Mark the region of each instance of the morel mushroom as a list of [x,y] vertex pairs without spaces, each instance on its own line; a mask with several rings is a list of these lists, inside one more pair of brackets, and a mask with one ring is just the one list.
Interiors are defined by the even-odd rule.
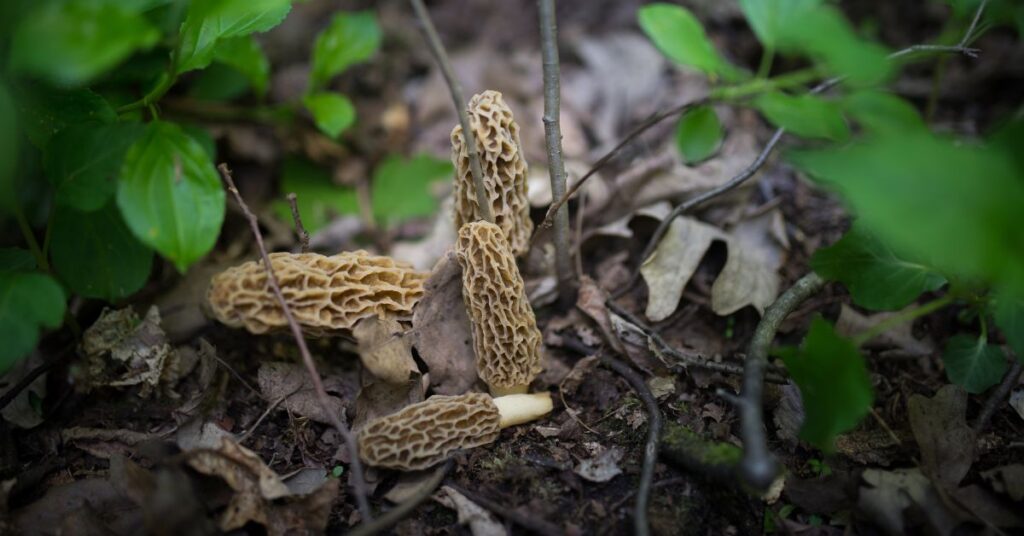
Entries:
[[[505,103],[500,92],[489,90],[472,97],[467,109],[470,125],[476,140],[477,150],[480,156],[486,197],[491,202],[495,223],[500,227],[509,243],[514,254],[519,255],[527,252],[534,223],[530,220],[526,186],[527,167],[522,151],[518,127],[509,108]],[[451,134],[453,164],[456,168],[455,187],[455,226],[460,229],[465,223],[480,220],[482,216],[479,209],[467,150],[461,125],[456,125]]]
[[473,340],[478,372],[494,396],[526,392],[530,382],[541,371],[540,360],[541,335],[526,295],[523,281],[508,243],[499,227],[483,221],[465,224],[460,230],[456,250],[463,273],[463,299],[473,327]]
[[[413,307],[423,294],[423,284],[427,274],[416,271],[409,265],[384,256],[376,256],[360,250],[336,255],[273,253],[269,255],[273,269],[291,311],[306,333],[317,336],[352,328],[360,320],[372,316],[410,318]],[[213,277],[207,296],[213,314],[220,322],[233,327],[244,327],[255,335],[288,326],[285,317],[267,282],[267,274],[261,262],[252,261],[229,269]]]
[[367,424],[358,434],[360,458],[369,465],[410,471],[424,469],[444,460],[452,451],[480,446],[493,442],[502,428],[538,419],[552,410],[551,393],[543,393],[513,395],[495,398],[479,393],[451,396],[436,395],[424,401],[407,407],[396,413],[379,418]]

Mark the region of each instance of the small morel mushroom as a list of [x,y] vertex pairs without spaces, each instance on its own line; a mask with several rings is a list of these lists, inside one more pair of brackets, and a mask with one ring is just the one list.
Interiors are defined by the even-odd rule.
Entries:
[[396,413],[379,418],[367,424],[358,434],[360,458],[369,465],[410,471],[424,469],[444,460],[452,451],[480,446],[493,442],[502,428],[535,420],[552,411],[551,393],[541,393],[513,395],[495,398],[479,393],[451,396],[436,395],[424,401],[407,407]]
[[[384,256],[376,256],[360,250],[331,256],[309,253],[271,253],[269,257],[283,294],[294,316],[308,334],[319,336],[351,328],[360,320],[374,315],[407,318],[411,316],[413,307],[423,295],[423,284],[427,274],[416,271],[409,265]],[[250,261],[213,276],[207,297],[212,313],[221,322],[232,327],[244,327],[255,335],[286,327],[287,323],[279,304],[268,285],[266,272],[261,262]]]
[[[505,103],[500,92],[489,90],[472,97],[467,109],[471,128],[476,140],[477,150],[480,156],[487,199],[491,201],[495,223],[500,227],[509,243],[514,254],[521,255],[528,250],[533,224],[530,219],[526,185],[527,167],[522,151],[519,134],[519,129],[509,108]],[[452,151],[452,162],[456,169],[455,186],[455,228],[461,228],[464,224],[481,219],[467,150],[461,125],[457,125],[451,133]]]
[[463,273],[463,299],[473,327],[473,340],[478,374],[490,388],[491,393],[496,396],[526,392],[531,381],[541,371],[540,356],[541,335],[525,292],[524,283],[508,244],[501,230],[496,225],[482,221],[466,224],[460,229],[456,250]]

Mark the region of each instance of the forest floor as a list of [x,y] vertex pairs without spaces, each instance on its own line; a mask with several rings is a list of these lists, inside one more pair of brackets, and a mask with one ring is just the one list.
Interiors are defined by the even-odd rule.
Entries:
[[[800,396],[793,384],[767,384],[764,403],[769,445],[782,461],[787,475],[765,498],[746,492],[728,470],[741,447],[737,412],[722,392],[740,391],[742,359],[761,314],[747,301],[725,316],[715,313],[716,287],[775,284],[781,293],[807,272],[811,253],[838,240],[851,219],[836,196],[816,187],[783,161],[787,138],[752,181],[688,215],[719,232],[696,267],[677,306],[649,325],[676,352],[652,351],[649,338],[626,318],[605,309],[604,298],[627,283],[655,226],[675,203],[727,181],[754,161],[773,131],[753,112],[720,107],[726,139],[715,157],[692,168],[680,162],[670,120],[647,131],[600,171],[571,206],[575,267],[583,283],[576,307],[560,307],[555,300],[550,237],[544,233],[520,267],[544,338],[544,370],[531,389],[551,391],[556,409],[541,421],[506,429],[494,444],[458,453],[438,492],[395,526],[395,534],[629,534],[650,417],[638,392],[605,361],[608,357],[632,364],[657,400],[665,426],[648,512],[653,534],[880,534],[904,531],[949,534],[956,525],[971,533],[1024,530],[1024,394],[1019,385],[976,438],[969,426],[987,399],[949,390],[940,359],[943,344],[965,320],[950,308],[878,337],[865,350],[875,394],[874,412],[826,455],[798,440]],[[361,521],[350,487],[345,445],[322,414],[288,333],[256,337],[215,323],[202,310],[210,275],[256,256],[250,229],[231,201],[217,250],[182,277],[166,264],[129,306],[143,321],[127,340],[134,368],[112,370],[100,355],[65,338],[49,338],[18,375],[35,369],[46,355],[66,355],[4,409],[0,432],[0,531],[62,534],[210,533],[230,515],[241,521],[236,533],[284,533],[326,526],[328,533],[343,533]],[[285,160],[300,158],[323,168],[339,184],[357,184],[389,154],[427,154],[447,160],[456,118],[446,89],[405,2],[299,2],[284,24],[262,38],[275,69],[270,99],[288,100],[306,74],[310,39],[334,9],[374,8],[386,38],[376,59],[351,70],[335,83],[357,104],[359,123],[339,142],[248,121],[204,118],[202,103],[185,94],[169,94],[164,113],[188,117],[215,132],[219,159],[232,167],[242,195],[258,214],[271,250],[298,250],[290,221],[274,208],[286,194],[280,181]],[[703,94],[704,78],[672,67],[639,31],[634,18],[639,1],[561,1],[558,10],[562,65],[562,135],[571,183],[646,117]],[[501,91],[520,125],[535,223],[541,221],[550,198],[542,122],[543,96],[536,7],[533,3],[443,1],[430,6],[467,96],[489,89]],[[375,390],[360,369],[355,343],[346,337],[311,340],[311,348],[332,399],[356,428],[370,416],[425,396],[480,387],[474,371],[463,366],[468,330],[437,319],[409,330],[420,371],[403,392]],[[946,58],[930,121],[937,130],[981,133],[1019,98],[1024,50],[1012,32],[993,31],[979,39],[980,58]],[[428,271],[453,241],[450,207],[442,203],[437,215],[385,228],[367,225],[366,217],[338,215],[313,234],[314,250],[326,254],[362,248],[396,256]],[[850,18],[873,22],[879,39],[896,49],[939,34],[948,12],[938,3],[872,1],[852,6]],[[843,286],[831,283],[788,315],[775,344],[797,344],[816,314],[836,322],[838,332],[858,332],[882,319],[852,306]],[[712,38],[734,62],[756,70],[760,49],[733,2],[692,2]],[[366,474],[375,511],[385,511],[432,475],[369,469]],[[906,69],[894,87],[924,111],[933,93],[934,62]],[[650,296],[642,281],[616,300],[621,309],[644,320]],[[170,359],[181,373],[144,389],[155,359]],[[951,489],[931,483],[921,471],[938,464],[963,478]],[[86,329],[101,315],[101,304],[79,303],[75,316]],[[737,273],[722,272],[731,254],[750,257]],[[268,500],[261,484],[282,481],[288,488]],[[256,454],[214,447],[223,435]],[[108,332],[92,332],[96,346],[119,329],[113,320]],[[727,365],[718,370],[686,363],[705,361]],[[436,191],[438,201],[450,194],[449,181]],[[961,430],[963,441],[950,441],[949,429]]]

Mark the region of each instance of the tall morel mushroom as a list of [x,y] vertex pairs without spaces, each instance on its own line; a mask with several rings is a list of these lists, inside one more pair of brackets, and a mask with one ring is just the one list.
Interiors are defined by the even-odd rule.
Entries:
[[[374,315],[407,318],[411,316],[413,307],[423,295],[423,284],[427,274],[416,271],[409,265],[384,256],[376,256],[360,250],[331,256],[309,253],[271,253],[269,257],[283,294],[294,316],[308,334],[319,336],[350,329],[360,320]],[[233,327],[244,327],[255,335],[286,327],[287,323],[283,312],[267,284],[267,274],[260,262],[250,261],[213,276],[207,297],[212,313],[220,322]]]
[[[467,109],[470,125],[474,133],[484,175],[483,179],[487,199],[491,201],[495,223],[501,228],[515,255],[521,255],[528,250],[533,224],[529,216],[529,206],[527,198],[527,167],[522,151],[519,134],[519,129],[509,108],[505,103],[500,92],[488,90],[471,98]],[[452,161],[456,169],[455,186],[455,228],[461,228],[464,224],[481,219],[470,166],[468,153],[461,126],[457,125],[451,133],[452,151]]]
[[541,371],[540,356],[541,335],[525,292],[524,283],[508,244],[500,228],[494,224],[482,221],[462,225],[455,249],[463,272],[463,299],[473,327],[473,340],[478,373],[495,396],[526,392],[531,381]]
[[360,458],[369,465],[410,471],[424,469],[442,461],[455,450],[477,447],[493,442],[502,428],[531,421],[541,417],[552,410],[551,393],[544,392],[533,394],[522,394],[493,398],[485,394],[473,393],[457,396],[436,395],[422,402],[408,406],[400,411],[368,423],[358,434]]

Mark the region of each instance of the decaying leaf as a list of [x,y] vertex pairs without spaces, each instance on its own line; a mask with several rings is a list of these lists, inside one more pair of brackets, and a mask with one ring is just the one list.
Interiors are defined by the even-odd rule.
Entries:
[[454,395],[466,392],[476,382],[477,378],[470,323],[462,298],[461,268],[453,253],[449,252],[437,264],[424,284],[424,294],[414,311],[413,324],[416,341],[414,345],[419,355],[429,369],[431,385],[437,394]]
[[955,524],[955,518],[945,507],[941,498],[932,485],[929,479],[916,469],[888,471],[869,469],[862,474],[863,481],[869,486],[860,488],[858,507],[867,515],[890,534],[898,535],[907,533],[903,512],[913,504],[924,513],[932,533],[946,535],[950,534]]
[[402,384],[409,380],[410,376],[418,370],[411,353],[411,341],[406,336],[405,330],[397,319],[386,317],[382,319],[376,316],[359,320],[353,329],[353,334],[356,339],[362,364],[373,376],[387,383]]
[[[47,374],[43,373],[20,392],[0,411],[4,421],[24,429],[34,428],[43,422],[43,416],[37,403],[45,398],[47,391]],[[29,373],[42,365],[42,359],[38,352],[34,352],[30,356],[15,363],[0,379],[0,391],[5,393],[12,387],[20,382]]]
[[909,399],[908,406],[910,424],[921,451],[922,470],[938,484],[948,489],[954,489],[965,476],[972,465],[975,455],[975,433],[966,423],[966,414],[967,393],[956,385],[945,385],[931,399],[916,394]]
[[598,452],[592,457],[581,461],[574,467],[574,472],[581,477],[592,482],[604,483],[610,480],[623,472],[617,463],[623,458],[624,452],[621,448],[614,446],[610,448],[599,447],[595,449]]
[[[326,414],[317,397],[308,371],[303,366],[293,363],[269,362],[261,365],[258,374],[258,384],[264,399],[273,402],[281,399],[279,407],[297,415],[325,424],[333,423],[332,417]],[[329,393],[330,411],[336,416],[342,414],[345,405],[341,398],[330,396],[331,392],[342,392],[337,380],[329,377],[324,379],[325,388]]]
[[255,453],[224,437],[215,449],[197,449],[186,454],[186,463],[198,472],[221,479],[235,492],[220,518],[219,527],[225,531],[235,530],[250,522],[255,522],[265,526],[270,534],[286,534],[295,531],[322,531],[326,527],[331,503],[338,493],[337,479],[327,479],[314,493],[303,496],[296,496],[278,475],[263,463]]
[[650,290],[646,314],[654,322],[667,318],[676,310],[685,287],[713,242],[724,241],[728,251],[727,261],[711,288],[711,308],[717,315],[726,316],[748,305],[762,312],[777,297],[779,284],[778,269],[782,264],[785,250],[788,246],[784,233],[780,235],[781,213],[776,209],[738,223],[730,233],[688,217],[678,217],[672,223],[652,255],[642,264],[641,273]]
[[[864,344],[866,346],[897,349],[912,355],[929,355],[935,350],[931,341],[917,340],[912,333],[912,323],[904,322],[878,335]],[[842,304],[840,314],[835,327],[838,334],[845,337],[852,337],[861,333],[899,313],[900,312],[888,312],[878,313],[867,316],[860,313],[846,304]]]
[[673,221],[651,257],[644,261],[640,271],[649,289],[649,296],[645,315],[652,321],[660,321],[670,316],[676,309],[682,296],[683,290],[714,240],[725,240],[725,233],[715,227],[687,217],[678,217]]
[[456,511],[458,518],[458,524],[468,526],[473,536],[505,536],[507,532],[502,524],[498,522],[490,512],[470,500],[460,493],[448,486],[443,486],[437,495],[438,502]]
[[357,432],[367,423],[375,419],[395,412],[409,405],[424,401],[425,389],[424,381],[419,372],[415,372],[409,379],[400,384],[389,383],[381,381],[372,381],[361,388],[357,397],[355,415],[352,426],[352,431]]
[[192,370],[198,361],[193,354],[186,355],[187,361],[170,345],[162,328],[159,310],[153,305],[141,321],[131,307],[118,310],[105,309],[98,320],[83,334],[82,349],[86,359],[82,384],[86,390],[102,386],[121,387],[141,385],[140,396],[147,397],[162,383],[170,395],[176,397],[172,390],[174,385]]
[[732,230],[728,244],[728,259],[711,288],[711,308],[717,315],[726,316],[749,304],[761,313],[773,302],[778,294],[779,280],[777,272],[783,261],[785,244],[779,243],[776,237],[777,220],[782,214],[776,209],[753,218],[742,221]]

